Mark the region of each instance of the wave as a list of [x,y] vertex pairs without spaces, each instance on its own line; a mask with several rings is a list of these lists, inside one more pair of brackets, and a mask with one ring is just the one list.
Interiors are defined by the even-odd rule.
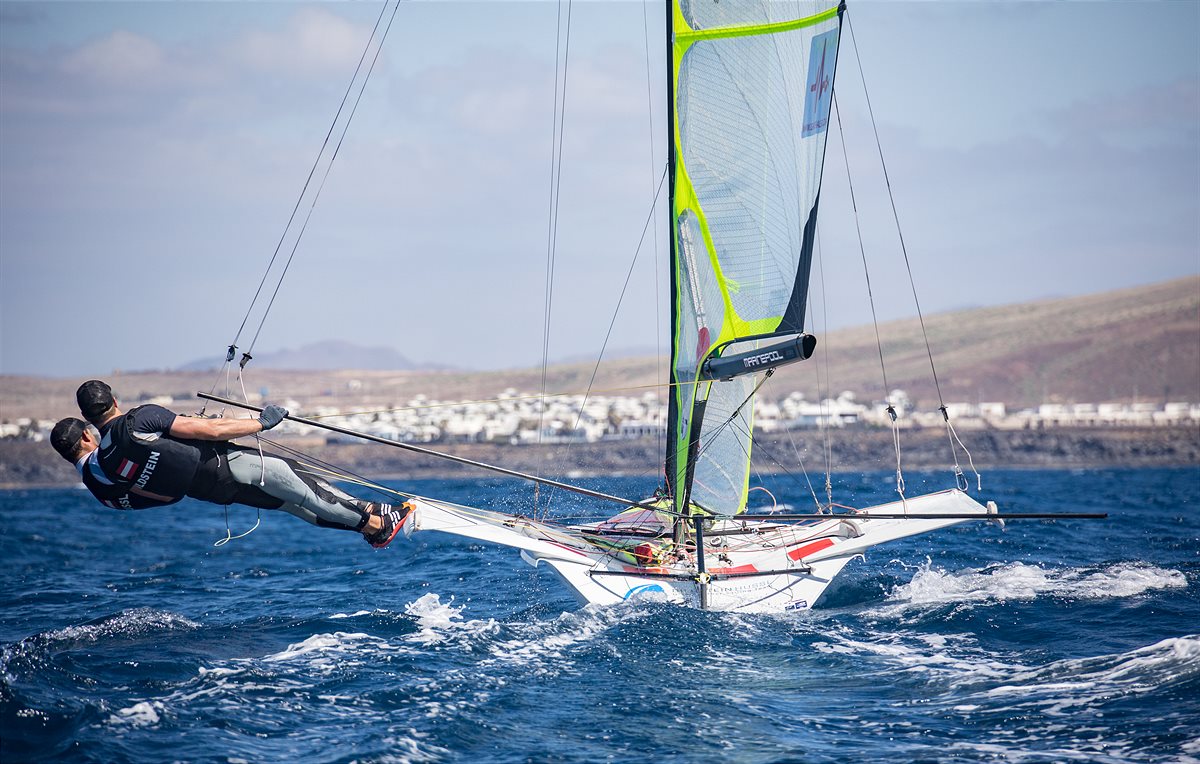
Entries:
[[151,726],[159,723],[164,709],[163,704],[159,702],[142,701],[126,708],[121,709],[108,720],[112,724],[126,724],[136,727]]
[[1059,660],[1039,667],[1019,670],[1004,678],[1003,682],[977,691],[974,696],[989,701],[994,710],[1006,711],[1035,708],[1042,714],[1061,715],[1075,707],[1087,707],[1109,703],[1123,696],[1144,694],[1200,679],[1200,635],[1164,639],[1154,644],[1121,653],[1078,659]]
[[640,619],[649,613],[645,603],[631,602],[609,607],[586,606],[579,611],[562,614],[548,621],[536,621],[513,625],[514,637],[496,642],[489,647],[494,659],[485,662],[517,667],[536,676],[556,674],[574,664],[572,651],[584,644],[595,640],[617,625]]
[[85,623],[37,634],[0,648],[0,677],[11,682],[10,670],[15,670],[18,665],[27,664],[34,668],[41,666],[47,657],[57,652],[77,646],[92,645],[106,641],[121,638],[139,637],[158,633],[200,628],[199,624],[181,615],[151,608],[135,608],[99,618]]
[[49,643],[71,642],[77,644],[93,642],[114,637],[137,636],[155,632],[199,628],[199,624],[183,616],[167,611],[145,607],[128,610],[96,619],[77,626],[69,626],[62,629],[43,633],[34,638]]
[[983,569],[952,572],[935,569],[927,559],[908,583],[897,586],[888,597],[889,601],[912,605],[934,605],[986,601],[1030,600],[1047,593],[1066,599],[1090,599],[1132,597],[1152,590],[1187,587],[1187,578],[1182,572],[1141,562],[1124,562],[1102,568],[1052,568],[1018,562]]
[[562,613],[548,620],[535,619],[501,624],[493,619],[463,619],[464,606],[455,606],[453,596],[449,602],[442,602],[438,594],[429,593],[405,606],[405,613],[416,620],[419,630],[405,639],[424,648],[453,649],[470,652],[485,651],[492,657],[481,660],[477,665],[482,668],[497,666],[520,667],[535,674],[556,673],[572,663],[571,650],[596,639],[618,624],[642,618],[655,603],[648,601],[626,603],[609,607],[587,606],[578,611]]

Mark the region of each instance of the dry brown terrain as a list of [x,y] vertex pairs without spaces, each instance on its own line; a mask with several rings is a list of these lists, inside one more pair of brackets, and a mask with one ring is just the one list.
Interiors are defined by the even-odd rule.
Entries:
[[[946,401],[1002,401],[1013,407],[1059,402],[1200,400],[1200,276],[1156,285],[1092,296],[930,316],[926,321]],[[506,388],[532,392],[540,388],[540,368],[482,372],[286,371],[250,368],[247,387],[266,391],[271,400],[299,402],[298,414],[333,405],[345,411],[402,406],[418,395],[444,400],[487,400]],[[962,434],[980,467],[1200,465],[1200,428],[1189,425],[1166,428],[1099,428],[1009,431],[981,430]],[[566,473],[649,473],[661,465],[661,446],[653,440],[596,443],[571,447],[508,447],[500,445],[438,445],[442,449],[516,469]],[[865,399],[880,397],[878,358],[872,327],[835,332],[823,338],[818,360],[830,348],[829,376],[833,390],[851,389]],[[0,420],[53,419],[76,414],[72,394],[82,378],[0,377]],[[307,450],[337,464],[377,477],[484,474],[449,463],[418,458],[382,446],[313,444]],[[919,324],[915,319],[881,326],[891,386],[906,389],[924,410],[937,406]],[[99,372],[128,404],[169,395],[178,411],[197,410],[195,392],[213,387],[214,372]],[[70,466],[54,457],[47,444],[0,439],[0,485],[60,485],[75,482]],[[860,426],[830,433],[835,465],[848,470],[888,469],[893,457],[889,432]],[[604,363],[592,389],[637,394],[654,386],[663,366],[652,357]],[[822,457],[802,444],[819,436],[812,432],[793,434],[802,451],[799,458],[786,435],[765,436],[755,453],[758,470],[798,469],[801,457],[820,471]],[[905,432],[905,465],[936,468],[949,462],[943,429]],[[765,390],[768,397],[782,397],[795,389],[816,397],[816,365],[810,362],[783,369]],[[548,373],[548,389],[554,393],[585,390],[592,364],[554,366]]]
[[[1002,401],[1015,408],[1045,402],[1164,401],[1200,401],[1200,276],[1098,295],[932,315],[925,319],[945,401]],[[267,389],[269,398],[297,400],[306,411],[327,404],[347,409],[402,405],[418,394],[443,400],[489,399],[507,387],[530,392],[540,389],[540,368],[473,372],[437,371],[284,371],[249,368],[246,383],[251,390]],[[782,397],[795,389],[815,398],[817,369],[827,362],[831,390],[855,390],[862,399],[881,398],[882,386],[873,327],[858,327],[821,336],[817,360],[782,369],[763,391],[769,397]],[[907,390],[921,408],[936,408],[936,396],[918,320],[910,319],[880,326],[890,386]],[[0,421],[26,417],[50,419],[73,414],[73,391],[82,379],[0,376]],[[212,388],[214,372],[98,371],[128,403],[164,394],[179,401],[194,400],[194,392]],[[651,357],[603,363],[593,390],[627,389],[655,385],[665,365]],[[553,393],[585,390],[593,364],[572,364],[548,369],[548,388]]]

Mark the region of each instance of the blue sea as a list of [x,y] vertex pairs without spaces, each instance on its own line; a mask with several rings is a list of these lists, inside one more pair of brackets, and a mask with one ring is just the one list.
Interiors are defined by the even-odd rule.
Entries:
[[[1108,511],[1107,521],[1032,521],[965,525],[887,545],[852,563],[811,611],[775,616],[710,613],[648,600],[607,608],[579,607],[550,571],[528,568],[514,552],[426,532],[375,551],[354,534],[309,526],[285,514],[267,512],[254,534],[215,548],[226,529],[222,508],[191,502],[160,510],[121,513],[99,506],[79,489],[0,492],[0,758],[7,764],[25,761],[138,762],[978,762],[1200,762],[1200,468],[1175,470],[995,471],[985,474],[983,496],[1011,512]],[[415,493],[500,509],[528,510],[532,491],[521,483],[483,479],[403,484]],[[864,505],[893,498],[890,472],[836,476],[835,501]],[[653,487],[647,479],[613,478],[585,481],[614,494],[641,494]],[[949,474],[908,474],[909,493],[952,486]],[[598,514],[609,508],[559,495],[553,513]],[[783,479],[773,485],[792,492],[796,512],[812,507],[808,490]],[[254,525],[254,509],[232,508],[229,522],[235,534]]]

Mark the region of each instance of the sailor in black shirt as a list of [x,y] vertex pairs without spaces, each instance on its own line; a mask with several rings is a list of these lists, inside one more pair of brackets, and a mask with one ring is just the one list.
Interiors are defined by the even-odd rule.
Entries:
[[60,420],[52,432],[50,441],[63,457],[73,462],[84,485],[99,502],[113,509],[142,509],[167,505],[175,501],[164,501],[131,493],[128,489],[109,479],[103,472],[97,460],[100,437],[96,428],[74,418]]
[[158,405],[145,405],[122,413],[108,385],[92,379],[76,391],[80,410],[95,428],[94,433],[77,419],[63,419],[55,427],[50,440],[61,456],[81,466],[83,482],[102,503],[133,509],[171,504],[186,496],[222,505],[237,503],[267,509],[283,509],[317,526],[352,530],[360,533],[378,549],[390,543],[408,517],[409,508],[358,500],[339,490],[293,460],[227,442],[234,438],[257,433],[278,425],[288,413],[279,406],[268,406],[258,419],[211,419],[180,416]]

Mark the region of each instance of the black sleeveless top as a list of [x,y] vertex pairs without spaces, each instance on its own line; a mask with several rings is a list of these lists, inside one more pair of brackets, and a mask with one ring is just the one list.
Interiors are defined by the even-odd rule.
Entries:
[[135,488],[176,499],[186,495],[200,464],[200,442],[173,438],[168,434],[176,414],[160,406],[151,404],[137,407],[100,427],[101,440],[97,458],[102,472],[116,485],[126,489]]

